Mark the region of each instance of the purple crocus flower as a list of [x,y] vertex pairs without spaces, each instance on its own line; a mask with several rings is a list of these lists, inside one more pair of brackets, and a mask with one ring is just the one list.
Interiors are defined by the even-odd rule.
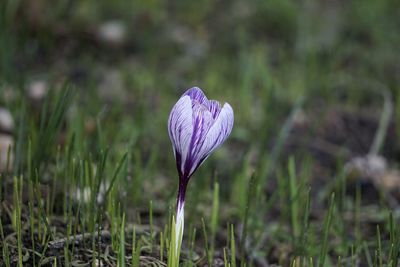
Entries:
[[176,236],[177,245],[181,243],[183,230],[185,192],[189,179],[200,165],[204,162],[211,153],[225,141],[231,132],[234,120],[234,115],[231,106],[226,102],[222,107],[219,102],[214,100],[208,100],[200,88],[194,87],[184,93],[172,109],[169,117],[168,126],[169,135],[172,142],[179,178],[179,187],[177,201]]

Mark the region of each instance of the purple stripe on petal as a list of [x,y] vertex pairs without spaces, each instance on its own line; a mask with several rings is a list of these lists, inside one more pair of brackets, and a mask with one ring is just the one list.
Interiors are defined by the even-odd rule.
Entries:
[[213,119],[216,119],[218,116],[221,110],[221,106],[219,102],[214,100],[210,100],[208,103],[208,110],[211,112]]
[[174,148],[176,162],[176,166],[178,171],[178,174],[180,178],[183,177],[182,166],[181,168],[182,164],[181,154],[177,152],[176,153]]
[[188,96],[192,99],[190,100],[195,100],[202,104],[206,105],[208,103],[208,99],[207,98],[201,89],[197,87],[193,87],[189,89],[183,94]]

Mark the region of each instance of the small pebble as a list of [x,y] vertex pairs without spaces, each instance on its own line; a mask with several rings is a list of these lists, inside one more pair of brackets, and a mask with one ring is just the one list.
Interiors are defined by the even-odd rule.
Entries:
[[0,106],[0,131],[7,132],[11,132],[14,128],[14,121],[12,116],[9,110],[4,108],[1,108]]
[[377,155],[367,155],[363,157],[360,156],[352,158],[349,162],[345,164],[345,170],[346,174],[353,176],[360,177],[358,176],[373,178],[380,177],[386,172],[387,168],[387,163],[384,157]]
[[122,22],[118,21],[111,21],[103,23],[99,28],[98,31],[98,36],[100,40],[108,44],[113,45],[120,45],[125,41],[126,37],[126,28],[124,24]]
[[43,100],[46,95],[48,91],[48,87],[46,82],[42,80],[36,80],[38,81],[34,81],[29,85],[28,90],[28,96],[31,100],[35,101],[39,101]]
[[[8,169],[9,171],[13,164],[13,152],[12,148],[14,144],[13,137],[9,135],[5,134],[0,134],[0,172],[6,171],[7,169],[7,163],[8,163]],[[9,152],[10,151],[10,155],[8,155],[8,150]],[[9,162],[6,161],[8,161],[8,156],[9,158]],[[11,148],[12,149],[9,150],[10,146]]]

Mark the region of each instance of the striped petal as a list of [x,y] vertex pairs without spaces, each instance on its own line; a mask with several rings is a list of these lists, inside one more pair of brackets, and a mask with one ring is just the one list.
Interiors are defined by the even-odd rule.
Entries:
[[206,138],[207,133],[214,123],[211,112],[207,108],[207,107],[196,102],[193,106],[193,131],[191,140],[187,156],[185,158],[186,162],[184,170],[184,174],[189,178],[193,173],[197,167],[200,161],[199,154],[204,143]]
[[168,122],[168,130],[171,141],[173,145],[174,154],[177,162],[178,171],[179,169],[182,173],[186,155],[188,154],[190,141],[191,141],[193,131],[192,112],[192,102],[189,96],[182,96],[178,101],[173,108],[170,114]]
[[200,164],[217,148],[225,141],[230,134],[232,130],[234,121],[234,114],[231,106],[227,103],[225,103],[213,125],[208,132],[201,150],[199,153],[201,160]]
[[221,110],[221,106],[219,102],[214,100],[210,100],[209,102],[208,100],[208,106],[207,104],[208,109],[211,113],[213,118],[216,119],[218,116]]
[[[207,97],[205,95],[201,89],[197,87],[193,87],[189,89],[183,94],[188,96],[192,99],[190,100],[195,100],[199,103],[205,105],[207,105],[208,101]],[[195,103],[195,102],[196,101],[192,102]]]

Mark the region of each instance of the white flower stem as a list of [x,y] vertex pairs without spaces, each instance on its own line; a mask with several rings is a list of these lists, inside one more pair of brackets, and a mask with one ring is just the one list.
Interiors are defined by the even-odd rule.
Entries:
[[179,258],[180,251],[183,237],[184,223],[184,201],[182,202],[178,202],[176,214],[175,234],[176,236],[176,245],[175,247],[176,251],[175,255]]
[[174,231],[174,235],[172,239],[174,239],[175,244],[171,244],[173,247],[174,252],[173,255],[176,260],[176,263],[179,264],[179,259],[180,255],[184,229],[184,213],[185,197],[187,182],[187,180],[181,178],[179,184],[177,199],[176,210],[176,218]]

